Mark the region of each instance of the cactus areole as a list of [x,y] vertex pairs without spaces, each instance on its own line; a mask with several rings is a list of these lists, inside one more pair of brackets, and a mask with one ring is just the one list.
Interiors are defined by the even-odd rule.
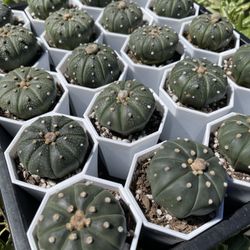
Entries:
[[20,162],[26,170],[27,170],[32,174],[51,179],[57,179],[62,178],[81,167],[84,165],[84,161],[86,157],[89,145],[88,136],[83,127],[76,121],[64,116],[46,116],[38,119],[26,128],[20,137],[17,144],[17,153]]
[[13,23],[14,19],[13,18],[13,13],[11,9],[8,5],[4,4],[1,0],[0,5],[0,27],[1,27],[8,23]]
[[79,250],[94,249],[98,250],[102,249],[109,250],[120,250],[124,249],[125,242],[127,235],[127,224],[124,212],[118,200],[108,191],[89,182],[82,182],[73,185],[51,196],[48,200],[40,216],[36,229],[36,233],[39,249],[44,249],[63,250],[70,249]]
[[104,7],[108,5],[108,4],[112,2],[116,1],[118,0],[79,0],[84,4],[89,6],[98,7]]
[[166,141],[155,154],[151,160],[147,170],[147,177],[150,183],[153,199],[161,206],[176,217],[181,219],[190,216],[201,216],[206,215],[218,208],[223,200],[227,184],[227,176],[225,170],[219,163],[219,161],[211,149],[203,145],[187,140],[175,140],[171,141]]

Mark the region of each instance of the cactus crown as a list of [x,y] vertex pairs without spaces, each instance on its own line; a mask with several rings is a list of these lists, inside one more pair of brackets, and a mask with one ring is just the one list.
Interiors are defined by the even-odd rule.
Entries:
[[86,5],[97,7],[104,7],[106,6],[110,3],[116,1],[120,1],[118,0],[81,0],[82,3]]
[[11,8],[7,5],[2,2],[0,2],[0,27],[1,27],[8,23],[12,23],[13,21],[13,14]]

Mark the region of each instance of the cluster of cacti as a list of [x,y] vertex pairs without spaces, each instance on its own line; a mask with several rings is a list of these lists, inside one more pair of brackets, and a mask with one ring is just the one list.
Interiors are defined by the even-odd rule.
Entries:
[[72,50],[81,44],[90,42],[94,35],[95,30],[94,21],[85,11],[73,8],[71,9],[65,9],[63,8],[53,13],[46,19],[45,24],[45,30],[46,32],[45,37],[50,46],[63,49]]
[[104,7],[108,5],[110,3],[115,1],[119,1],[117,0],[79,0],[84,4],[89,6],[100,7]]
[[27,120],[28,119],[46,112],[52,107],[56,100],[57,94],[57,89],[56,84],[53,78],[50,74],[45,71],[41,69],[28,67],[20,67],[10,72],[0,79],[0,107],[3,111],[8,112],[13,115],[19,119]]
[[120,62],[114,50],[104,44],[89,43],[78,47],[73,51],[71,55],[67,58],[66,63],[65,75],[70,82],[70,83],[75,84],[86,87],[92,88],[96,88],[105,85],[118,79],[121,73],[122,67]]
[[226,75],[225,75],[223,70],[218,65],[214,64],[209,61],[205,59],[195,59],[187,57],[181,61],[176,64],[170,73],[166,83],[166,90],[169,86],[169,88],[182,104],[192,107],[196,109],[201,109],[207,107],[211,104],[216,102],[224,98],[227,92],[229,86]]
[[49,116],[41,117],[25,128],[18,141],[16,150],[19,160],[23,167],[31,173],[37,175],[51,179],[58,179],[63,177],[83,166],[83,163],[85,159],[89,145],[88,136],[83,127],[76,121],[68,117],[55,115],[57,116]]
[[195,11],[194,5],[192,0],[153,0],[152,2],[152,6],[153,10],[157,15],[167,17],[181,19],[179,18],[184,18],[192,15],[196,12]]
[[228,20],[217,13],[212,14],[204,14],[194,18],[191,23],[188,29],[188,38],[191,43],[199,47],[199,48],[214,51],[216,52],[224,50],[229,44],[233,38],[233,26]]
[[0,3],[0,27],[1,27],[8,23],[12,23],[13,21],[13,14],[11,8],[7,5],[6,5],[1,2]]
[[27,0],[29,8],[33,15],[37,18],[44,20],[50,15],[50,13],[54,12],[58,10],[63,7],[66,7],[68,1],[66,0]]
[[19,67],[23,65],[24,66],[28,66],[35,62],[35,60],[40,49],[40,47],[34,34],[29,30],[23,27],[7,24],[0,28],[0,69],[5,71],[9,71]]
[[223,200],[227,184],[227,177],[225,169],[220,165],[218,159],[210,148],[192,141],[186,140],[170,140],[163,143],[161,147],[154,154],[147,169],[147,179],[149,180],[153,197],[156,203],[178,218],[185,218],[192,215],[196,216],[200,216],[208,214],[218,208]]
[[218,130],[218,137],[219,151],[226,159],[231,166],[237,171],[238,171],[250,174],[250,132],[250,116],[242,115],[236,115],[227,119],[223,122]]
[[150,25],[148,26],[144,26],[137,29],[130,35],[128,44],[128,48],[133,55],[140,61],[144,64],[153,65],[158,65],[164,63],[168,60],[172,58],[175,52],[179,41],[177,33],[167,26]]
[[102,15],[101,22],[102,26],[107,30],[111,32],[113,32],[125,34],[129,34],[131,33],[140,26],[143,25],[143,13],[140,7],[136,4],[132,2],[128,2],[123,0],[121,1],[113,2],[106,6],[104,10]]
[[142,84],[135,80],[129,80],[127,81],[117,81],[112,83],[102,91],[101,91],[96,100],[93,106],[93,111],[94,111],[96,120],[103,126],[123,136],[126,136],[135,132],[140,131],[145,127],[152,115],[155,109],[155,100],[153,95],[149,89]]
[[92,249],[101,250],[99,249],[112,250],[120,250],[124,249],[125,242],[127,235],[127,224],[125,214],[118,200],[108,191],[89,182],[80,182],[69,187],[51,196],[48,200],[39,218],[36,229],[36,236],[38,240],[39,249],[51,249],[55,250],[70,249],[79,250]]

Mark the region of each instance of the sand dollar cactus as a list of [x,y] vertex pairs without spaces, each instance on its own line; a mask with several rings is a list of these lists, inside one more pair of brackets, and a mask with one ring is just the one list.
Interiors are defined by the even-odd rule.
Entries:
[[236,115],[231,117],[224,121],[218,130],[218,135],[219,151],[226,159],[231,166],[237,171],[238,171],[250,174],[250,156],[249,158],[250,152],[250,116],[240,115]]
[[25,169],[29,171],[30,173],[51,179],[57,179],[61,178],[83,166],[83,163],[86,156],[89,144],[87,133],[79,123],[72,119],[64,116],[46,116],[38,119],[26,128],[20,137],[17,146],[17,154],[21,163]]
[[128,2],[123,0],[121,1],[113,2],[108,5],[107,6],[104,10],[102,15],[101,22],[102,26],[107,30],[111,32],[126,34],[130,34],[131,33],[137,28],[143,24],[143,14],[141,8],[136,4],[132,2]]
[[228,87],[228,83],[227,78],[222,69],[218,66],[205,59],[199,59],[185,58],[185,59],[177,63],[172,70],[166,83],[166,88],[170,87],[169,88],[182,104],[192,107],[196,109],[201,109],[224,98],[227,92]]
[[219,163],[219,161],[211,149],[201,144],[186,140],[175,140],[171,141],[168,141],[163,144],[153,157],[147,170],[147,177],[150,183],[153,197],[155,201],[169,212],[178,218],[184,218],[192,215],[196,216],[200,216],[208,214],[218,208],[223,200],[227,184],[227,176],[225,170]]
[[233,27],[231,23],[227,19],[223,17],[218,13],[212,14],[204,14],[194,18],[191,23],[188,30],[188,38],[191,43],[199,47],[199,48],[213,51],[217,52],[225,50],[233,38]]
[[113,82],[100,93],[97,98],[93,106],[93,109],[95,113],[96,120],[103,126],[120,135],[126,136],[135,132],[142,130],[146,125],[151,117],[155,108],[155,100],[153,95],[149,89],[142,84],[136,81],[129,80],[127,81],[121,81]]
[[130,35],[128,44],[128,48],[136,58],[144,64],[152,65],[156,64],[157,65],[161,64],[172,58],[176,50],[179,41],[177,33],[167,26],[149,25],[151,26],[144,26],[137,29]]
[[13,21],[13,14],[11,8],[7,5],[1,2],[0,3],[0,27],[1,27],[8,23],[12,23]]
[[108,5],[110,3],[115,1],[119,1],[117,0],[79,0],[84,4],[89,6],[98,7],[104,7]]
[[76,9],[61,9],[51,14],[46,20],[45,23],[45,30],[46,32],[45,37],[50,46],[63,49],[72,50],[81,44],[90,42],[94,35],[95,28],[94,21],[85,11]]
[[167,17],[181,19],[179,18],[184,18],[193,15],[195,12],[194,5],[192,0],[153,0],[152,2],[152,6],[153,10],[157,15]]

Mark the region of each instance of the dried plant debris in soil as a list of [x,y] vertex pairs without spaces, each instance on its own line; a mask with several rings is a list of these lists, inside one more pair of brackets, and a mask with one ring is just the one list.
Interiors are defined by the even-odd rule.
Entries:
[[136,170],[134,174],[133,180],[130,188],[132,192],[144,214],[149,221],[153,223],[179,232],[186,233],[186,234],[191,232],[209,221],[214,218],[216,213],[213,212],[205,216],[191,216],[187,218],[183,219],[178,219],[170,214],[162,207],[156,204],[152,196],[151,188],[146,176],[146,170],[150,162],[151,158],[138,162]]
[[242,172],[235,171],[235,170],[226,160],[219,152],[219,144],[217,136],[218,135],[218,131],[217,131],[210,133],[209,145],[210,149],[211,147],[215,153],[215,155],[219,160],[220,164],[225,168],[227,172],[230,177],[235,179],[245,181],[250,183],[250,175]]

